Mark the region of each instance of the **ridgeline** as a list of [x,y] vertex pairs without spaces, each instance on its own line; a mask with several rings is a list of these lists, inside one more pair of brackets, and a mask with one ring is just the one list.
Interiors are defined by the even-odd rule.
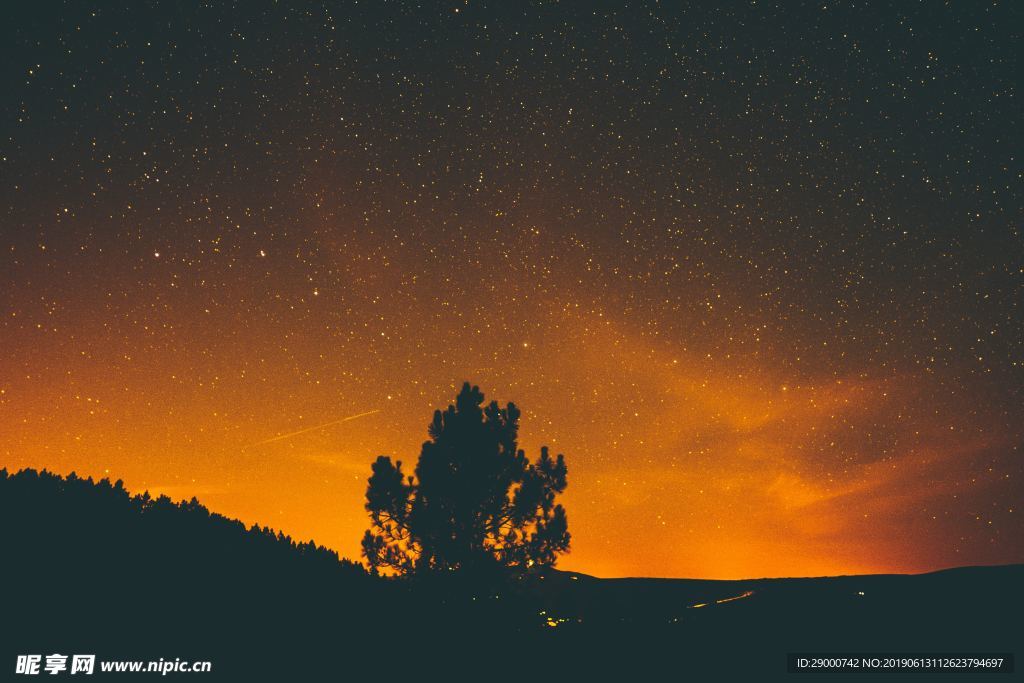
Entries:
[[301,680],[316,676],[346,676],[358,672],[394,676],[422,672],[506,679],[558,674],[613,675],[698,674],[703,680],[755,675],[760,680],[785,679],[788,652],[1012,652],[1019,646],[1016,620],[1024,603],[1024,565],[961,568],[928,574],[733,581],[669,579],[604,579],[553,570],[524,572],[476,583],[458,574],[398,579],[376,577],[332,550],[212,513],[195,499],[177,504],[165,496],[131,495],[121,484],[27,470],[12,474],[0,469],[0,545],[3,549],[3,667],[21,653],[94,653],[107,659],[184,659],[213,661],[215,670],[203,680]]

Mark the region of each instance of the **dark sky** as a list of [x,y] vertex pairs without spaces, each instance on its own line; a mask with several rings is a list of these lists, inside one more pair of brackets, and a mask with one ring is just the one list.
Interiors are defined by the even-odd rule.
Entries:
[[450,401],[463,379],[524,408],[522,442],[533,456],[542,443],[565,454],[571,470],[566,500],[574,548],[562,566],[596,574],[728,577],[933,569],[952,565],[1023,561],[1022,182],[1018,56],[1024,13],[1019,3],[508,3],[38,3],[10,13],[1,30],[0,207],[0,465],[123,478],[130,489],[198,497],[213,509],[357,554],[368,465],[379,452],[414,461],[432,411]]

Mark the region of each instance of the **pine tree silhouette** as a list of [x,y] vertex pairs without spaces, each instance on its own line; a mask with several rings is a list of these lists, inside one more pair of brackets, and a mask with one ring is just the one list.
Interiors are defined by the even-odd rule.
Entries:
[[532,464],[517,446],[520,411],[512,402],[503,407],[493,401],[484,408],[484,393],[467,382],[445,411],[436,410],[429,428],[430,440],[423,444],[414,475],[405,475],[401,462],[382,455],[373,464],[366,496],[371,523],[362,540],[363,555],[373,570],[409,574],[414,572],[458,570],[471,573],[554,565],[558,555],[569,550],[570,537],[565,509],[554,500],[567,486],[567,470],[563,455],[552,458],[546,446],[537,461]]

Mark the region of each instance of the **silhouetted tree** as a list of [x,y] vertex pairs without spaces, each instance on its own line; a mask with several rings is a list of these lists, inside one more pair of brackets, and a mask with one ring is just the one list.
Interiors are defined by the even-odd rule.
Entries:
[[430,440],[423,444],[414,476],[403,473],[401,462],[382,455],[373,463],[365,503],[373,524],[362,539],[363,554],[372,569],[408,574],[416,571],[481,570],[554,565],[558,554],[568,551],[570,541],[565,510],[554,498],[566,488],[567,469],[562,454],[553,459],[545,446],[537,462],[532,464],[516,446],[520,410],[511,402],[503,408],[493,401],[483,408],[484,395],[467,381],[453,404],[444,411],[437,410],[429,427]]

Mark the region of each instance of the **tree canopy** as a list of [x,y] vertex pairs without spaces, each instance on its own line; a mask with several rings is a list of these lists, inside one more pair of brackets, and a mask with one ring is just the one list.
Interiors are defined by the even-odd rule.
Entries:
[[525,569],[536,565],[553,566],[559,554],[569,550],[570,539],[565,508],[554,500],[567,486],[567,468],[562,454],[553,459],[545,446],[534,464],[517,445],[520,411],[511,401],[504,407],[493,401],[484,407],[484,393],[467,382],[445,411],[436,410],[428,429],[430,440],[423,444],[413,476],[402,471],[402,462],[381,454],[372,465],[365,505],[372,521],[362,540],[362,552],[372,570],[403,574],[427,571],[484,571],[500,568]]

